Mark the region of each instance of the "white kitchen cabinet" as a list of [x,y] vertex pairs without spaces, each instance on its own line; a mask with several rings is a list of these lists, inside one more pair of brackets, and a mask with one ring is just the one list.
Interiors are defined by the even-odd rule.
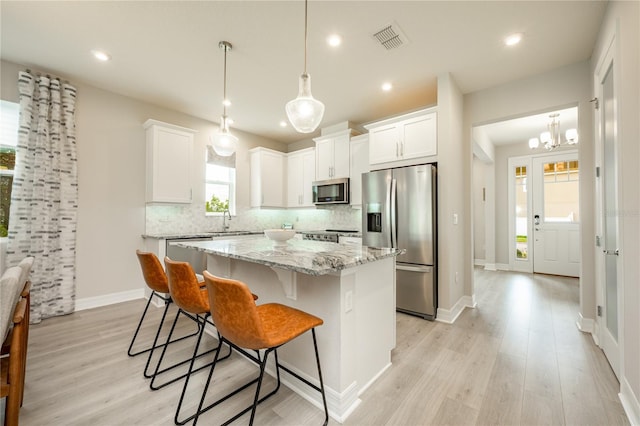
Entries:
[[366,134],[351,137],[350,146],[350,204],[353,206],[360,206],[362,203],[362,173],[369,172],[369,146],[368,142],[369,136]]
[[285,207],[285,169],[286,165],[284,153],[265,148],[259,147],[250,150],[251,178],[251,207]]
[[192,203],[192,161],[195,130],[177,126],[155,120],[149,119],[143,125],[146,131],[146,203]]
[[314,206],[312,196],[312,183],[315,179],[315,168],[316,164],[315,155],[315,147],[288,153],[287,156],[287,207],[310,207]]
[[346,130],[314,138],[316,145],[316,180],[324,180],[349,177],[349,143],[352,132],[351,128]]
[[369,164],[377,164],[437,155],[437,112],[433,109],[419,111],[370,124],[364,127],[369,130]]

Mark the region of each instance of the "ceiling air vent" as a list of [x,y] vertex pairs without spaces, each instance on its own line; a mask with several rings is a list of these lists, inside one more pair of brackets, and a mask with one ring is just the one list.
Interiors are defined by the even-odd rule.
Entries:
[[384,47],[388,50],[394,49],[402,46],[402,45],[407,43],[407,39],[400,29],[396,23],[391,23],[386,26],[373,34],[374,38]]

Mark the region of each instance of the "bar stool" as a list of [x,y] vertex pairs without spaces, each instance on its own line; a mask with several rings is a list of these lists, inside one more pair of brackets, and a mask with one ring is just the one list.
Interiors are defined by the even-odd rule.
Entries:
[[[198,328],[195,332],[184,336],[169,342],[158,345],[159,336],[172,300],[169,294],[168,280],[164,270],[157,256],[153,253],[136,250],[136,254],[140,264],[145,282],[152,291],[136,329],[128,350],[128,356],[136,356],[140,354],[150,352],[144,370],[144,377],[151,378],[155,375],[149,373],[149,367],[153,354],[154,349],[192,337],[198,334],[200,330],[199,322],[196,321]],[[152,345],[144,349],[133,353],[133,348],[139,332],[145,318],[151,302],[154,297],[164,302],[165,307],[154,338]],[[185,364],[184,362],[158,372],[161,373],[179,365]],[[175,322],[182,312],[179,310],[176,315]],[[193,320],[192,316],[186,316]]]
[[[175,420],[176,424],[183,424],[190,420],[190,418],[181,423],[178,419],[191,374],[211,365],[211,362],[194,370],[194,363],[197,358],[211,352],[216,351],[216,360],[221,348],[221,344],[216,348],[198,355],[198,351],[207,321],[212,325],[214,324],[207,320],[211,316],[207,288],[200,285],[192,268],[188,262],[173,261],[169,257],[165,257],[165,266],[168,279],[168,284],[171,297],[180,310],[197,318],[200,324],[200,330],[194,350],[190,362],[188,372],[179,378],[186,377],[182,392],[179,400],[175,415]],[[165,345],[156,369],[159,368],[166,351]],[[176,324],[175,320],[166,341],[170,339]],[[220,359],[225,359],[229,357],[231,353],[231,348],[229,353]],[[152,379],[151,387],[154,389]]]
[[[324,320],[300,310],[276,303],[270,303],[256,306],[252,299],[250,290],[245,283],[236,280],[221,278],[204,271],[204,277],[208,292],[211,314],[219,334],[219,343],[194,420],[195,426],[199,416],[252,384],[257,382],[253,405],[246,408],[222,424],[226,426],[251,410],[250,425],[253,424],[257,405],[276,393],[280,385],[280,367],[287,372],[321,393],[325,412],[324,426],[328,423],[328,412],[315,331],[315,327],[322,325]],[[259,364],[260,372],[258,377],[204,408],[204,400],[218,360],[219,349],[224,342]],[[319,382],[319,387],[278,363],[277,348],[310,330],[312,332]],[[277,378],[277,384],[274,390],[260,399],[260,390],[268,357],[271,352],[274,352]],[[258,351],[265,350],[262,360],[246,352],[242,348]]]

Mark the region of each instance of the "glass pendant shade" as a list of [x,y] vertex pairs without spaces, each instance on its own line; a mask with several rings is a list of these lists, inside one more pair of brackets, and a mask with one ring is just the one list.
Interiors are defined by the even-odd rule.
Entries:
[[310,85],[310,76],[304,72],[300,77],[299,84],[299,92],[297,98],[286,103],[286,111],[289,121],[296,131],[303,133],[310,133],[316,130],[323,118],[325,108],[323,103],[313,98]]
[[528,144],[529,144],[529,148],[534,149],[538,148],[539,144],[539,139],[537,138],[530,138]]
[[232,156],[236,149],[238,138],[231,134],[228,129],[227,124],[227,118],[223,116],[221,120],[221,123],[219,131],[210,137],[210,142],[213,148],[218,155],[223,156]]

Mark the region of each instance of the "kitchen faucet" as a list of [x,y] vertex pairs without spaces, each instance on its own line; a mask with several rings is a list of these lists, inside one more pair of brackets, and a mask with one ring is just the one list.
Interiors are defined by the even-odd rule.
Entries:
[[229,221],[231,221],[231,218],[230,211],[227,209],[223,211],[223,232],[228,230],[229,229],[229,225],[226,224],[226,216],[228,213]]

